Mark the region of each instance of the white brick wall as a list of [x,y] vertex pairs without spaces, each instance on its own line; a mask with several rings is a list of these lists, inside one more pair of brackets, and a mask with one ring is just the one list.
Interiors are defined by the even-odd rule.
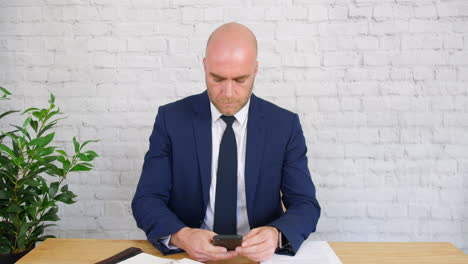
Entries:
[[[311,172],[317,187],[317,196],[324,210],[316,232],[310,238],[334,241],[449,241],[468,252],[468,2],[464,0],[361,0],[215,1],[176,0],[172,1],[128,0],[0,0],[0,85],[13,91],[14,99],[2,104],[1,109],[46,106],[48,91],[56,93],[58,106],[70,117],[63,121],[56,140],[59,145],[77,135],[80,139],[100,138],[100,142],[92,146],[100,155],[93,172],[70,175],[68,181],[80,200],[72,206],[61,206],[59,226],[49,231],[61,237],[142,239],[145,235],[137,229],[131,214],[130,203],[139,177],[151,130],[158,106],[204,90],[202,59],[208,34],[223,22],[238,21],[252,28],[258,38],[260,68],[255,90],[258,95],[299,113],[307,140]],[[19,118],[2,119],[2,129]]]

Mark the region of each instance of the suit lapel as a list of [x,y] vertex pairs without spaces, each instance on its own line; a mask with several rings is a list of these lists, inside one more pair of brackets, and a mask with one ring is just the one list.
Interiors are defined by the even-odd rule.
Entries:
[[197,154],[200,170],[202,188],[204,207],[203,209],[206,210],[209,198],[209,190],[211,182],[211,172],[212,148],[211,113],[207,90],[197,97],[194,103],[194,108],[196,112],[196,116],[193,120],[193,125],[195,140],[196,142]]
[[253,203],[255,198],[256,188],[260,171],[260,166],[262,161],[264,144],[265,133],[263,113],[262,112],[259,103],[259,99],[252,93],[248,116],[247,131],[246,153],[245,162],[245,173],[246,203],[249,222],[251,227],[253,226],[253,216],[254,212]]

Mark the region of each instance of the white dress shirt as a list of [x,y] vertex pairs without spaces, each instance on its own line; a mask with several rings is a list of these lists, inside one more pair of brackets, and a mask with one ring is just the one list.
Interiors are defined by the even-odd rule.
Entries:
[[[246,105],[234,115],[235,120],[232,126],[235,135],[237,148],[237,230],[237,234],[243,236],[247,234],[250,230],[247,213],[245,187],[245,162],[246,150],[247,128],[248,114],[250,102],[250,97]],[[200,228],[212,231],[214,222],[216,187],[219,150],[222,137],[227,125],[221,118],[222,115],[210,100],[212,137],[212,151],[211,182],[209,194],[210,196],[204,220]],[[169,243],[171,236],[168,236],[164,238],[163,237],[161,242],[170,249],[179,249]]]
[[[237,209],[236,213],[237,217],[237,234],[243,236],[248,233],[250,229],[247,216],[245,186],[245,167],[246,145],[248,111],[250,103],[250,98],[245,106],[234,115],[235,120],[232,126],[235,135],[237,148]],[[213,230],[215,203],[217,177],[217,173],[219,150],[222,137],[227,125],[221,118],[222,115],[214,105],[210,102],[211,113],[212,117],[212,163],[210,193],[210,197],[205,216],[201,229]]]

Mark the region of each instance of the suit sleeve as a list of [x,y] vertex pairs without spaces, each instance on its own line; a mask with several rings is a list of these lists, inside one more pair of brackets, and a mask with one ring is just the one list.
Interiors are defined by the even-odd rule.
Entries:
[[138,227],[144,231],[149,241],[165,255],[182,252],[180,250],[171,250],[164,245],[162,238],[175,233],[186,225],[168,208],[168,203],[171,191],[172,184],[171,153],[172,150],[170,137],[167,131],[165,117],[164,107],[160,107],[158,111],[152,133],[149,139],[150,143],[149,148],[144,158],[144,162],[139,182],[132,203],[132,211]]
[[308,237],[310,233],[314,232],[320,215],[321,209],[316,198],[315,188],[308,167],[308,163],[306,154],[307,150],[303,133],[297,113],[293,118],[291,134],[286,147],[283,163],[281,189],[283,202],[286,208],[286,212],[279,218],[269,224],[276,227],[282,234],[283,238],[286,242],[284,247],[278,249],[276,253],[291,255],[295,254],[303,242]]

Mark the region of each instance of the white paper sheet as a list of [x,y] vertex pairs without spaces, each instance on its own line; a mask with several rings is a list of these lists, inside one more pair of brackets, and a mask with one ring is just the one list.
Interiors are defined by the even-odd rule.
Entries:
[[333,250],[326,241],[307,241],[306,239],[298,251],[295,256],[274,255],[271,259],[261,263],[264,264],[287,264],[296,263],[319,264],[342,264],[342,263]]
[[140,253],[140,254],[120,262],[118,263],[121,264],[203,264],[201,263],[193,260],[187,259],[176,260],[157,257],[146,253]]

